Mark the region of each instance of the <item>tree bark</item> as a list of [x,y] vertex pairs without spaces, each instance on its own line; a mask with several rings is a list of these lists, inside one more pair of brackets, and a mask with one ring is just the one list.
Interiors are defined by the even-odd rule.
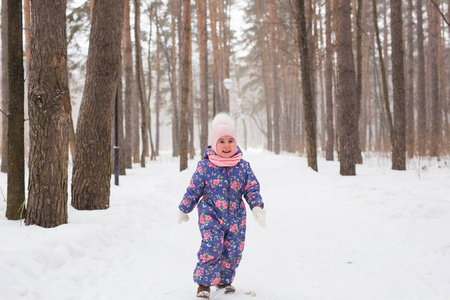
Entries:
[[132,133],[132,162],[136,164],[141,162],[140,157],[141,157],[140,152],[140,127],[139,129],[140,121],[140,113],[139,94],[137,85],[136,76],[132,76],[132,90],[131,94],[132,104],[131,111]]
[[32,40],[30,56],[29,79],[30,150],[29,169],[28,205],[26,225],[34,224],[44,227],[53,227],[67,223],[68,217],[67,209],[68,189],[68,147],[69,131],[71,123],[71,105],[69,91],[67,61],[66,14],[66,0],[52,0],[50,1],[34,1],[32,7]]
[[417,136],[417,140],[421,142],[418,143],[418,150],[419,156],[425,156],[427,148],[427,117],[426,112],[425,75],[425,64],[424,43],[423,20],[422,4],[422,0],[417,0],[416,6],[417,24],[417,52],[418,50],[417,61],[418,64],[417,69]]
[[135,14],[135,64],[135,68],[136,78],[140,108],[141,116],[140,114],[141,126],[142,150],[140,161],[141,167],[145,167],[145,157],[148,152],[148,143],[146,131],[147,127],[146,126],[147,119],[146,114],[146,108],[144,92],[144,88],[142,84],[141,69],[142,64],[141,61],[142,57],[141,53],[140,36],[140,0],[134,0]]
[[356,143],[355,146],[355,163],[359,164],[363,164],[361,151],[360,132],[360,125],[361,109],[362,87],[362,55],[363,57],[362,48],[362,37],[361,18],[363,6],[363,0],[357,0],[356,28],[355,27],[356,35],[356,54],[357,58],[356,60],[357,64],[356,75],[356,85],[355,112],[354,116],[355,120],[355,124],[354,139]]
[[25,56],[26,60],[25,69],[26,73],[28,73],[28,71],[30,60],[30,53],[31,33],[31,9],[30,0],[23,0],[23,11],[24,23],[25,43]]
[[215,0],[209,0],[210,22],[211,40],[213,51],[213,116],[220,112],[226,112],[223,102],[221,92],[221,81],[223,81],[220,74],[220,53],[218,37],[217,28],[217,9]]
[[208,62],[207,39],[207,0],[197,0],[198,33],[199,54],[200,76],[200,118],[201,127],[200,138],[200,151],[204,151],[204,150],[208,145],[208,124],[209,116],[208,93]]
[[325,19],[326,35],[326,65],[325,69],[326,109],[326,125],[327,129],[326,152],[326,160],[330,161],[334,161],[334,132],[333,89],[332,74],[333,76],[333,52],[334,54],[333,45],[331,39],[332,25],[331,27],[332,12],[331,1],[326,1],[326,15]]
[[22,5],[21,1],[9,0],[7,5],[8,9],[8,69],[9,93],[8,138],[8,163],[7,186],[7,196],[6,217],[10,220],[18,220],[23,218],[23,210],[25,203],[25,186],[24,182],[25,178],[24,153],[24,78],[22,38]]
[[391,20],[392,42],[392,78],[393,90],[394,112],[394,131],[392,159],[392,169],[397,170],[406,170],[406,135],[405,137],[406,121],[405,92],[404,75],[404,70],[403,39],[403,29],[402,2],[397,0],[391,0]]
[[[433,6],[430,11],[430,15],[429,19],[430,33],[429,41],[430,45],[430,56],[431,88],[431,133],[430,156],[435,157],[439,157],[440,153],[441,136],[442,126],[442,109],[440,104],[439,87],[438,56],[438,51],[440,28],[439,22],[440,18],[439,13],[437,8]],[[440,1],[438,0],[434,0],[434,3],[438,6]]]
[[152,36],[153,28],[152,30],[153,19],[152,14],[153,16],[155,8],[152,3],[149,9],[148,8],[150,26],[149,27],[148,49],[147,62],[149,67],[147,79],[148,85],[148,94],[146,102],[146,110],[147,122],[148,126],[147,127],[148,141],[150,144],[150,160],[156,160],[156,155],[155,146],[153,141],[152,128],[152,119],[151,102],[151,98],[153,89],[152,80],[152,73],[151,69],[152,65],[152,53],[151,48]]
[[350,19],[351,9],[350,0],[334,0],[334,10],[336,37],[337,67],[337,89],[336,93],[337,111],[338,135],[340,170],[340,175],[356,175],[354,153],[355,142],[354,139],[354,132],[356,129],[355,119],[353,115],[355,111],[356,83],[353,51],[352,46],[352,40],[351,17]]
[[181,61],[181,79],[182,77],[181,86],[181,113],[180,136],[180,172],[188,168],[188,151],[189,123],[189,108],[190,86],[190,55],[191,33],[191,9],[190,0],[183,0],[183,29],[181,55],[180,59]]
[[[161,36],[159,26],[157,26],[156,31],[156,64],[155,62],[156,68],[156,90],[155,94],[156,100],[155,106],[156,114],[156,118],[155,123],[156,121],[155,144],[155,155],[159,157],[160,139],[160,121],[161,93],[160,88],[161,90],[161,75],[162,77],[161,66]],[[158,20],[158,6],[155,6],[155,12],[154,17],[156,25]]]
[[121,33],[123,22],[124,0],[112,0],[110,1],[95,1],[93,9],[85,87],[83,94],[77,128],[77,153],[73,169],[72,190],[72,206],[78,209],[90,210],[95,209],[107,209],[109,205],[111,169],[110,150],[110,145],[113,110],[113,105],[120,65],[120,53]]
[[74,127],[73,120],[72,116],[70,116],[69,131],[69,137],[68,135],[69,142],[69,146],[70,152],[72,156],[72,165],[74,161],[76,154],[76,136]]
[[414,122],[414,100],[415,96],[414,91],[414,71],[415,67],[414,52],[414,33],[413,26],[414,22],[413,15],[413,5],[412,0],[408,0],[408,15],[407,38],[407,46],[406,48],[408,52],[407,59],[407,68],[406,87],[405,94],[406,116],[406,148],[409,159],[414,157],[415,146],[414,129],[415,129]]
[[195,94],[194,87],[193,73],[192,58],[192,28],[189,32],[190,35],[189,40],[190,41],[189,46],[189,109],[188,122],[189,126],[188,130],[189,132],[188,136],[189,146],[188,144],[189,159],[194,159],[195,155],[195,150],[194,141],[195,137],[194,132],[194,92]]
[[[122,68],[119,68],[119,78],[117,84],[117,127],[117,131],[118,151],[119,159],[118,157],[119,163],[119,175],[126,175],[125,161],[124,130],[124,120],[123,99],[123,95],[122,72]],[[115,160],[116,151],[115,153],[115,145],[116,133],[115,124],[113,124],[113,130],[114,132],[112,136],[113,139],[112,156]],[[120,60],[120,65],[122,65],[122,54]],[[116,161],[112,160],[112,165]],[[116,120],[114,116],[114,123]],[[112,167],[113,171],[114,173],[114,169]]]
[[173,157],[177,157],[180,153],[179,148],[180,133],[178,105],[178,83],[177,68],[176,33],[176,20],[178,12],[177,6],[177,0],[171,0],[171,10],[172,32],[172,62],[171,60],[172,68],[172,86],[171,84],[172,91],[171,95],[172,101],[172,109],[173,107],[172,116],[172,133],[173,153]]
[[216,0],[218,12],[218,16],[219,34],[218,34],[220,53],[220,63],[221,75],[220,82],[223,105],[224,109],[223,110],[230,113],[230,103],[229,90],[226,89],[223,83],[224,79],[230,78],[230,40],[231,36],[230,29],[230,14],[227,12],[231,10],[231,0],[219,1]]
[[132,117],[131,113],[132,109],[132,78],[133,74],[132,65],[132,50],[131,37],[130,14],[130,0],[124,0],[124,22],[122,34],[123,36],[123,64],[125,79],[125,96],[124,100],[125,114],[125,142],[122,148],[123,154],[125,157],[125,168],[132,168],[132,120],[131,122]]
[[1,83],[2,87],[1,89],[2,101],[2,138],[1,145],[2,149],[1,172],[6,173],[8,172],[8,149],[7,142],[8,117],[7,117],[9,102],[9,90],[8,67],[8,4],[8,0],[2,0],[1,15],[2,28],[1,31],[1,43],[2,77]]
[[302,87],[303,95],[304,115],[304,119],[307,142],[307,150],[308,166],[312,168],[313,170],[318,171],[317,161],[316,138],[316,114],[312,91],[309,54],[306,24],[304,0],[297,0],[297,15],[296,20],[298,31],[298,40],[300,49],[301,63]]
[[275,0],[268,0],[269,18],[270,51],[270,55],[272,60],[271,68],[273,85],[273,129],[274,153],[278,155],[281,151],[281,126],[280,122],[281,114],[281,105],[279,93],[279,76],[278,67],[277,42],[277,33],[276,24],[277,20],[275,4]]
[[320,144],[320,148],[322,151],[326,149],[326,103],[324,81],[324,66],[325,62],[323,58],[326,56],[325,51],[326,51],[326,47],[324,43],[323,16],[322,8],[323,7],[319,6],[319,10],[316,18],[317,20],[318,35],[319,35],[317,44],[315,47],[317,50],[317,57],[318,78],[319,94],[321,96],[316,99],[320,99],[316,110],[320,111],[320,117],[317,118],[317,130],[319,134]]

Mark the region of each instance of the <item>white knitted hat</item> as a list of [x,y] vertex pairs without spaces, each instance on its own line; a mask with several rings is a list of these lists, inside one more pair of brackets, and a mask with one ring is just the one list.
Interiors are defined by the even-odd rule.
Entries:
[[236,142],[237,144],[236,138],[235,127],[234,129],[233,121],[230,116],[226,113],[223,113],[223,112],[216,115],[212,123],[213,128],[210,137],[210,144],[213,150],[217,153],[216,146],[219,139],[224,136],[231,136]]

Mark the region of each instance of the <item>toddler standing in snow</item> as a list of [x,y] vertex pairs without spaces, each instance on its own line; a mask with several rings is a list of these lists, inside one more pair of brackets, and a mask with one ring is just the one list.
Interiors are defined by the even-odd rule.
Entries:
[[266,227],[264,205],[260,193],[259,184],[248,162],[242,159],[242,153],[237,145],[235,131],[230,117],[224,113],[220,113],[213,119],[213,127],[210,139],[210,145],[205,150],[204,159],[199,162],[179,207],[178,223],[189,221],[189,214],[198,203],[199,225],[202,241],[198,256],[198,262],[194,272],[194,281],[198,284],[197,297],[209,299],[210,293],[210,286],[215,286],[226,293],[234,293],[235,289],[232,285],[236,269],[240,262],[245,243],[246,219],[246,210],[242,195],[250,207],[257,222],[262,227]]

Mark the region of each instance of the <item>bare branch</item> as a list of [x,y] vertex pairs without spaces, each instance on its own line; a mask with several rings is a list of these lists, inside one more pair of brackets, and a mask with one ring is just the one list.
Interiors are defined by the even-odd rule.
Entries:
[[430,0],[434,5],[442,17],[445,23],[449,26],[450,26],[450,23],[449,22],[444,15],[440,9],[438,5],[434,0]]

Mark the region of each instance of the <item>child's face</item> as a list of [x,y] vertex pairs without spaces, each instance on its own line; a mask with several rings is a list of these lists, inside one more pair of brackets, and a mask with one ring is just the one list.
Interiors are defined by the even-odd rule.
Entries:
[[230,158],[231,157],[235,154],[237,147],[235,140],[230,136],[222,136],[218,141],[216,147],[219,156],[226,158]]

